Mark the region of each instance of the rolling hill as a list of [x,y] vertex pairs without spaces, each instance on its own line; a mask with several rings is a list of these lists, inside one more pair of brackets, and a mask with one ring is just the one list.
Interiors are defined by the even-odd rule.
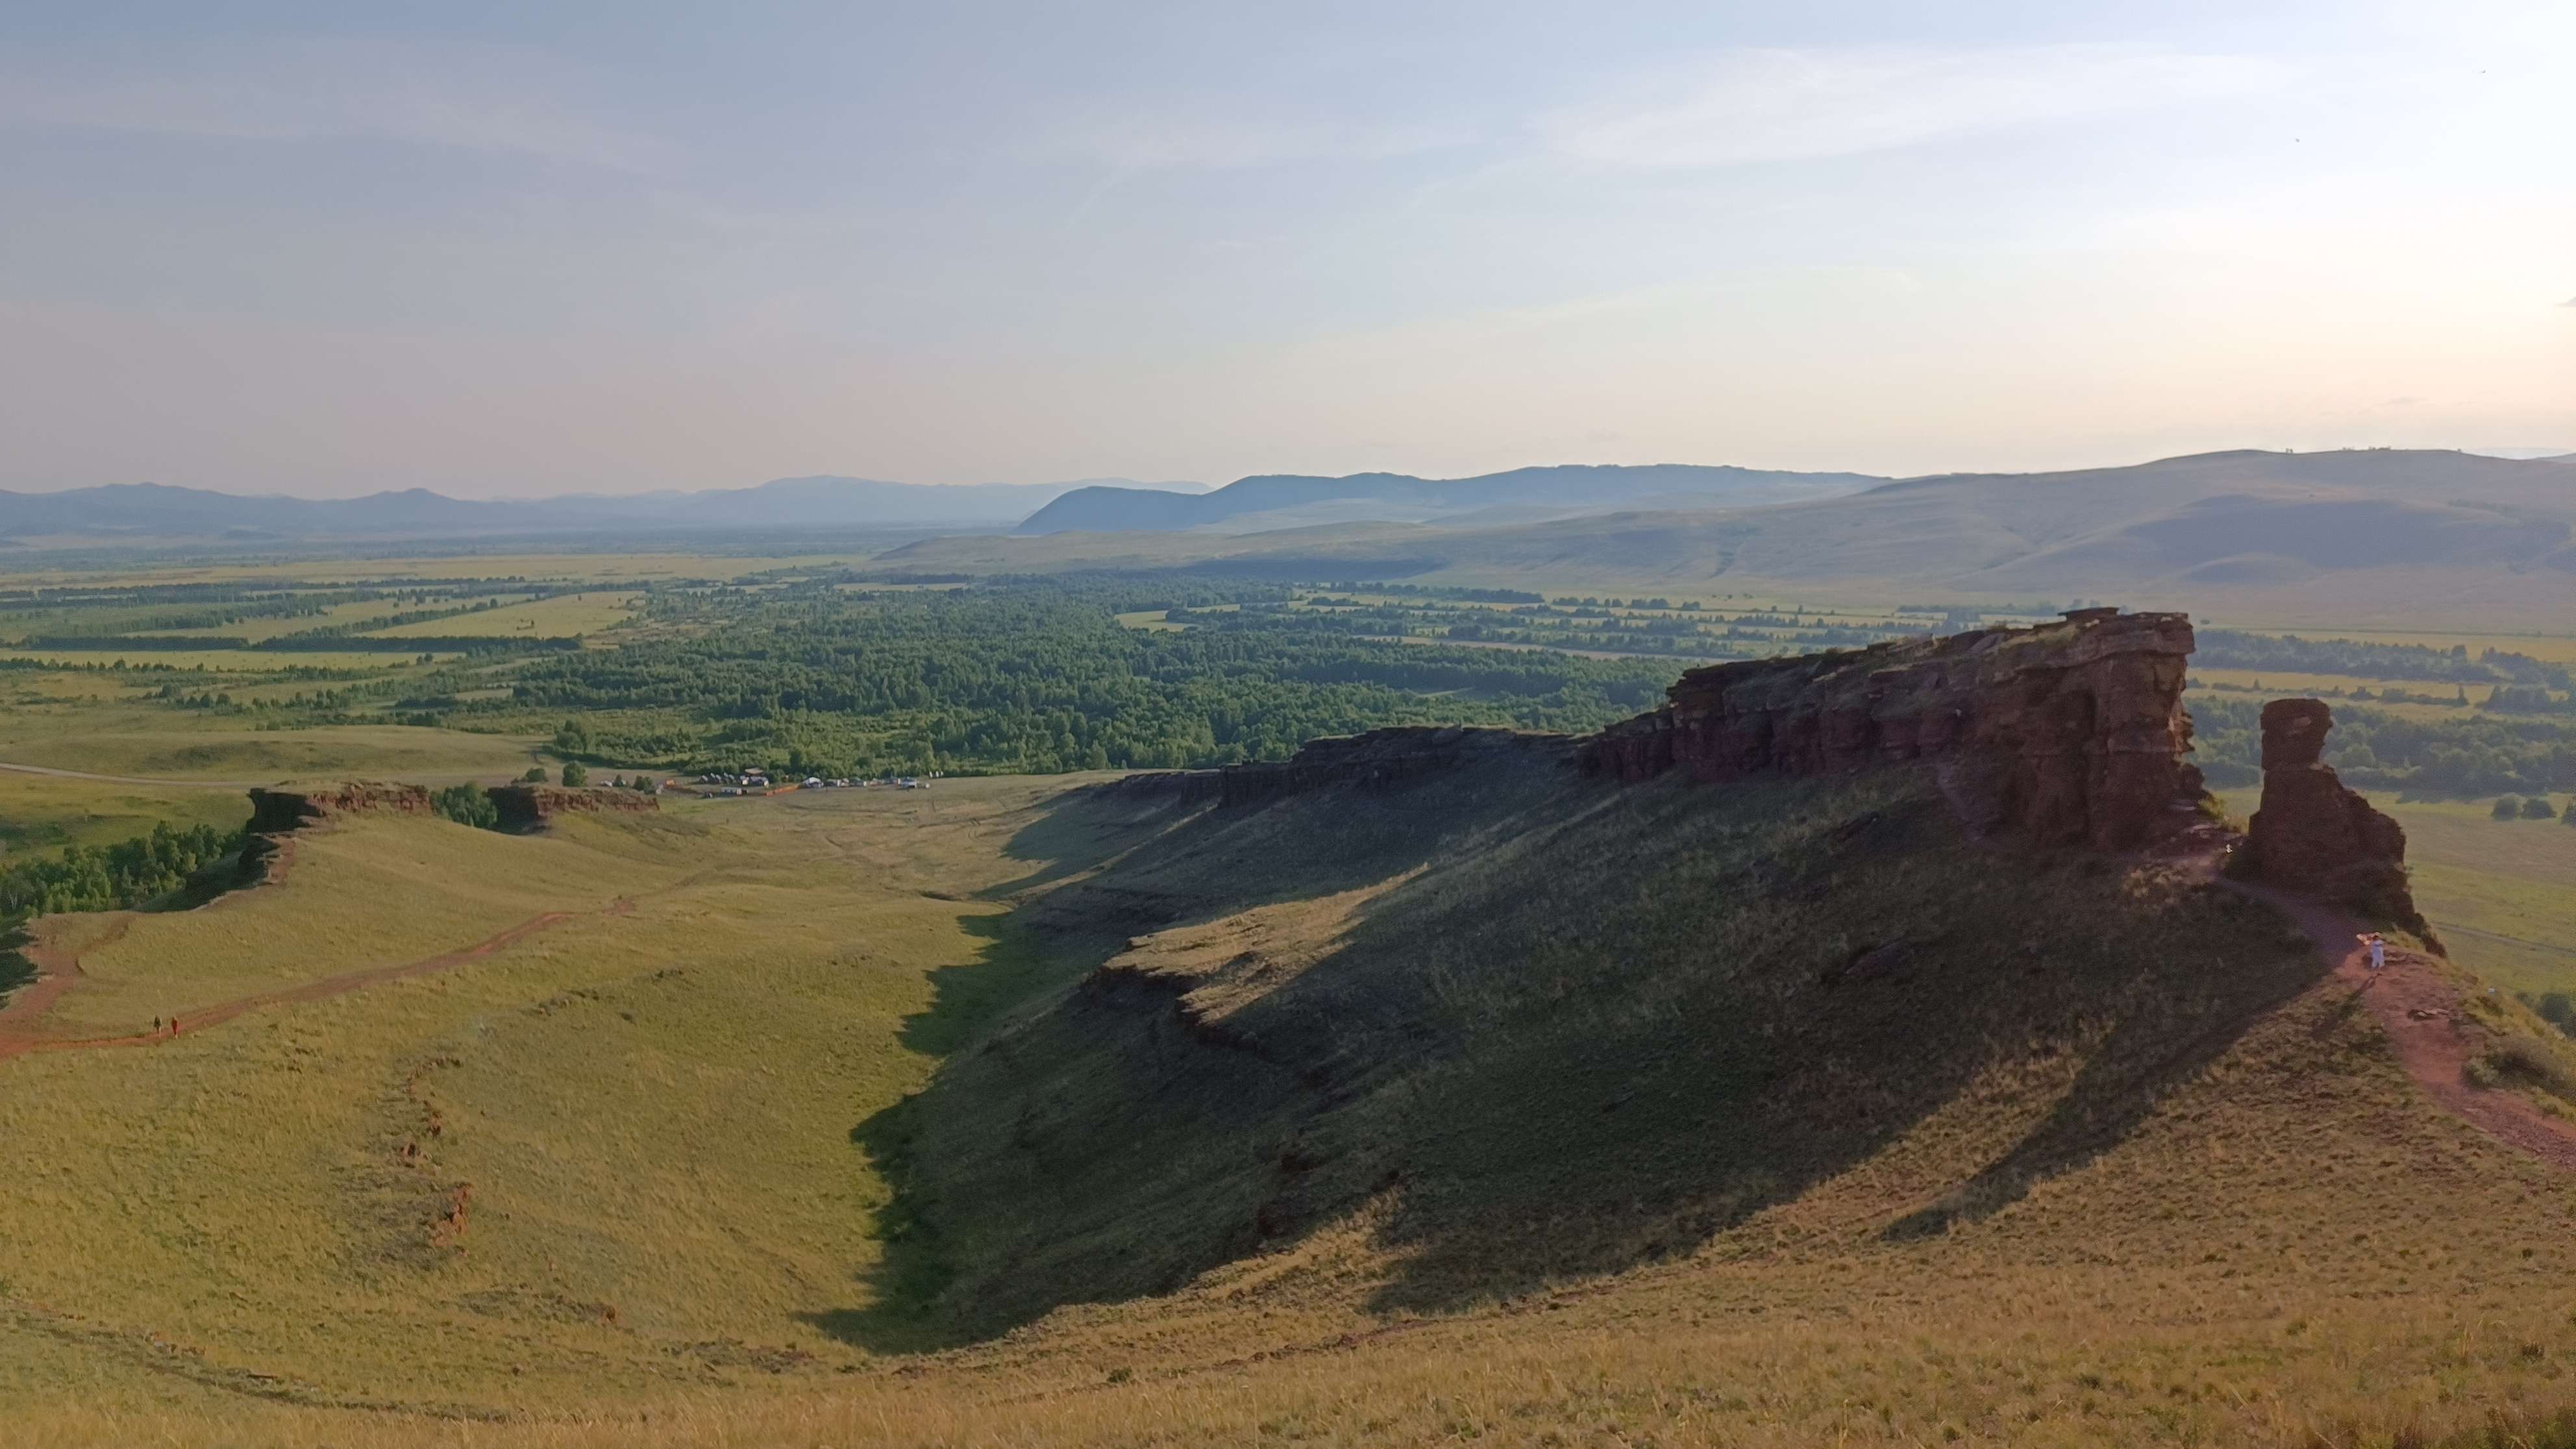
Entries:
[[1569,465],[1527,468],[1452,480],[1431,480],[1402,474],[1366,473],[1337,477],[1267,474],[1247,477],[1205,494],[1186,496],[1128,487],[1088,487],[1069,492],[1029,516],[1016,531],[1027,535],[1208,529],[1239,532],[1350,522],[1422,522],[1485,513],[1516,513],[1523,517],[1567,516],[1644,507],[1740,507],[1832,496],[1886,481],[1858,474],[1784,472],[1684,465],[1618,466]]
[[[569,495],[529,501],[464,500],[420,488],[338,501],[243,495],[149,483],[103,485],[48,493],[0,493],[0,538],[73,536],[333,538],[432,538],[506,534],[818,527],[1004,527],[1067,491],[1096,486],[1100,480],[1032,485],[918,485],[834,476],[781,479],[749,488],[628,495]],[[1112,480],[1150,497],[1156,488],[1197,489],[1197,484],[1140,485]]]
[[883,556],[909,567],[1017,569],[1076,566],[1186,566],[1294,573],[1317,578],[1428,577],[1541,588],[1613,581],[1672,589],[1792,589],[2001,598],[2111,596],[2142,605],[2254,607],[2357,625],[2433,612],[2459,617],[2483,611],[2564,618],[2576,601],[2576,465],[2566,460],[2508,460],[2448,451],[2365,450],[2308,454],[2227,452],[2067,473],[1946,475],[1894,482],[1841,496],[1755,508],[1641,510],[1487,526],[1354,524],[1232,536],[1165,533],[925,540]]

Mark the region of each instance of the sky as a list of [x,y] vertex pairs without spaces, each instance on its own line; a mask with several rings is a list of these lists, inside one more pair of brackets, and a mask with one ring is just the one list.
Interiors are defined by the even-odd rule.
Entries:
[[417,486],[470,497],[732,486],[816,472],[940,483],[1392,470],[1447,477],[1543,462],[1705,463],[1900,474],[2093,466],[2224,447],[2576,447],[2575,7],[2556,0],[1840,3],[1140,3],[379,5],[92,0],[0,14],[0,489],[142,481],[330,497]]

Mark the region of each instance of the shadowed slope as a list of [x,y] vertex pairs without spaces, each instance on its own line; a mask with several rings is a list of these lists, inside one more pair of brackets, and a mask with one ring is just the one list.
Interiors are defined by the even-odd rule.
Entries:
[[[1977,1084],[2009,1076],[2028,1090],[1943,1131],[1906,1229],[1935,1231],[1961,1208],[1944,1195],[2001,1164],[2023,1185],[2115,1144],[2171,1084],[2223,1051],[2245,1025],[2322,969],[2267,911],[2158,866],[1968,846],[1921,776],[1905,770],[1798,783],[1602,788],[1506,759],[1386,790],[1342,789],[1140,823],[1129,854],[1022,913],[1061,953],[1098,964],[1082,982],[952,1062],[928,1092],[868,1129],[908,1164],[906,1248],[950,1330],[983,1334],[1065,1303],[1168,1292],[1226,1260],[1280,1249],[1365,1209],[1386,1268],[1374,1296],[1382,1309],[1440,1309],[1672,1255],[1903,1143]],[[1066,801],[1068,813],[1133,807],[1096,795]]]

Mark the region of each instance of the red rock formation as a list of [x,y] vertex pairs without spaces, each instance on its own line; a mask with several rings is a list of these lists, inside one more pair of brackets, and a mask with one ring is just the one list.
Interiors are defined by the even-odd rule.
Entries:
[[1583,743],[1578,759],[1586,772],[1635,782],[1680,766],[1702,781],[1723,781],[1761,772],[1807,775],[1901,761],[1929,761],[1954,808],[1976,830],[2008,830],[2043,843],[2083,843],[2102,849],[2132,849],[2186,824],[2202,792],[2199,772],[2185,762],[2192,728],[2180,701],[2193,635],[2186,615],[2073,610],[2061,622],[1693,669],[1670,688],[1667,707],[1610,728]]
[[656,812],[659,808],[658,796],[650,792],[611,788],[574,788],[532,783],[497,786],[489,791],[501,829],[536,829],[555,816],[570,812]]
[[2250,878],[2340,903],[2422,934],[2429,930],[2413,903],[2404,866],[2405,837],[2401,826],[2342,783],[2320,757],[2333,722],[2330,706],[2315,698],[2292,698],[2268,702],[2262,713],[2263,794],[2233,868]]
[[286,833],[334,816],[365,813],[434,814],[430,791],[421,785],[359,781],[307,786],[289,785],[249,790],[254,812],[248,830],[260,834]]

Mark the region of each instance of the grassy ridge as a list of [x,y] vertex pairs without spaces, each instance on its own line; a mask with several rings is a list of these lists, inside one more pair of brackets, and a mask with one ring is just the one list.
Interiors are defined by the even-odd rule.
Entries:
[[[258,1013],[159,1048],[28,1057],[0,1066],[0,1153],[47,1167],[0,1198],[0,1397],[15,1442],[394,1446],[822,1443],[1617,1442],[2369,1442],[2562,1403],[2576,1338],[2555,1284],[2576,1267],[2565,1185],[2425,1104],[2351,1004],[2315,990],[2257,1009],[2308,970],[2267,915],[2146,872],[2045,867],[1961,849],[1907,785],[1869,781],[1729,790],[1572,791],[1544,771],[1210,819],[999,779],[704,805],[664,821],[582,820],[515,842],[432,821],[357,822],[325,834],[269,898],[316,908],[309,934],[281,915],[257,939],[315,956],[333,949],[332,892],[387,891],[428,952],[486,924],[473,897],[591,912],[447,973]],[[216,977],[264,981],[224,917],[260,919],[253,897],[129,925],[205,941]],[[128,960],[84,917],[101,961],[186,974],[176,948]],[[1902,937],[1910,956],[1854,973],[1874,942]],[[1114,990],[1073,979],[1116,957]]]

